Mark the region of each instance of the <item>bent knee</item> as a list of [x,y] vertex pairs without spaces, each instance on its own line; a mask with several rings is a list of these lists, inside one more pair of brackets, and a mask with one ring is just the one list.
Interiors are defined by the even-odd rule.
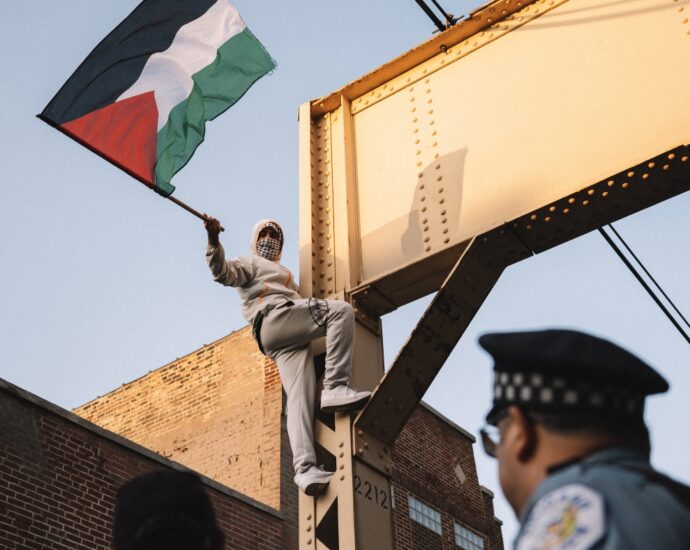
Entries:
[[333,300],[329,302],[329,309],[335,313],[345,317],[354,317],[353,307],[347,302],[340,300]]

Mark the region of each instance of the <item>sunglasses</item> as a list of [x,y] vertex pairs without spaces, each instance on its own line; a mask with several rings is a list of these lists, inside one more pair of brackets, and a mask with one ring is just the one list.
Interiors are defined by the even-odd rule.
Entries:
[[487,424],[479,430],[480,438],[485,453],[492,458],[496,458],[496,450],[501,440],[500,431],[498,427],[498,424],[509,416],[507,410],[502,410],[487,420]]
[[259,232],[258,237],[268,237],[276,239],[280,239],[280,235],[278,231],[272,227],[269,226],[264,228]]

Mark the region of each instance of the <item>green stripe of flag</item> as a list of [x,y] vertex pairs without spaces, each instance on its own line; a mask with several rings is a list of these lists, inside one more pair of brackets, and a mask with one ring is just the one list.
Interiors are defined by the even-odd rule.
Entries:
[[263,46],[254,36],[249,29],[245,28],[222,45],[219,49],[215,61],[192,76],[194,83],[190,96],[172,109],[167,122],[157,134],[157,161],[155,171],[155,181],[157,192],[168,197],[175,189],[170,182],[174,174],[185,166],[198,146],[204,139],[206,122],[221,114],[239,100],[256,81],[277,66]]

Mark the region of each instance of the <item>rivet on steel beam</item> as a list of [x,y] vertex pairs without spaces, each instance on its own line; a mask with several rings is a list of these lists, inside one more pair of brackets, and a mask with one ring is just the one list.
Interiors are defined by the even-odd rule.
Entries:
[[550,223],[551,218],[548,216],[547,215],[544,219],[544,221],[548,223],[549,221]]
[[624,188],[624,189],[629,187],[629,183],[627,182],[623,182],[625,183],[622,183],[621,187]]
[[411,110],[412,113],[416,112],[416,107],[412,107]]
[[306,527],[306,531],[309,532],[311,531],[311,525],[309,525]]
[[602,191],[602,196],[604,197],[608,196],[608,191],[604,191],[603,193]]
[[421,161],[417,161],[416,166],[417,164],[417,168],[418,167],[422,165],[422,162]]
[[683,156],[682,158],[681,156],[681,161],[683,162],[687,162],[687,161],[689,157],[687,156]]
[[426,200],[425,196],[421,196],[420,199],[420,201],[424,202]]
[[345,475],[341,475],[340,478],[341,481],[344,481],[345,479]]
[[531,230],[532,228],[532,227],[529,223],[526,227],[527,230]]
[[555,206],[551,206],[550,208],[549,206],[549,211],[552,212],[553,212],[557,209],[556,208]]
[[442,232],[444,233],[442,234],[447,234],[448,232],[448,228],[444,228]]
[[668,164],[664,164],[666,165],[663,165],[662,169],[664,170],[668,170],[669,169],[669,165]]
[[358,430],[358,436],[361,436],[359,437],[363,436],[363,432],[362,430]]
[[588,200],[584,200],[583,202],[582,200],[582,205],[585,206],[586,206],[590,203],[589,202]]
[[312,539],[308,539],[307,541],[307,545],[311,545],[312,543]]
[[338,445],[339,448],[342,448],[344,446],[344,442],[342,441],[340,441]]
[[364,453],[364,450],[361,448],[358,449],[358,454],[361,455],[365,454]]
[[416,117],[414,117],[412,121],[414,123],[418,122],[418,118]]
[[[424,232],[428,231],[429,227],[427,226],[426,225],[423,229]],[[425,242],[428,242],[429,238],[427,237],[426,236]]]
[[649,178],[649,174],[648,173],[644,173],[642,176],[643,181],[644,180],[647,180]]
[[649,164],[648,162],[648,166],[649,168],[653,168],[655,167],[655,163],[654,162],[650,162]]
[[450,239],[449,238],[445,238],[443,242],[444,242],[444,244],[450,243],[449,242]]
[[340,464],[339,469],[342,470],[344,469],[344,464]]
[[569,198],[568,201],[568,203],[573,204],[575,202],[575,198]]
[[364,448],[367,449],[368,449],[368,443],[366,442],[364,442]]
[[428,112],[429,115],[433,114],[434,112],[433,108],[432,110],[431,108]]
[[594,189],[589,189],[587,192],[587,194],[591,196],[592,195],[595,193]]
[[425,249],[426,253],[427,252],[431,250],[431,247],[430,246],[426,246]]
[[531,220],[536,220],[538,216],[536,214],[532,214],[530,217]]
[[343,452],[340,452],[339,455],[340,458],[343,458],[344,454]]
[[442,218],[441,223],[443,224],[447,223],[447,219],[446,218]]
[[312,518],[312,516],[310,512],[306,517],[307,521],[310,521]]
[[441,198],[438,200],[439,204],[443,204],[445,201],[445,199],[443,198]]
[[568,214],[570,210],[569,208],[564,208],[563,211],[564,214]]

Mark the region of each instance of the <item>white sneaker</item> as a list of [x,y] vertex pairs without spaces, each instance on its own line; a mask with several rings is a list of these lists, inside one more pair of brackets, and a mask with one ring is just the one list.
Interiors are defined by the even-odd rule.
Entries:
[[353,411],[361,409],[369,399],[371,395],[371,391],[358,391],[345,384],[329,389],[324,389],[321,394],[321,410],[326,413]]
[[304,472],[296,474],[294,478],[295,483],[298,485],[299,489],[309,496],[318,496],[326,489],[333,474],[333,472],[328,472],[317,466],[312,466]]

